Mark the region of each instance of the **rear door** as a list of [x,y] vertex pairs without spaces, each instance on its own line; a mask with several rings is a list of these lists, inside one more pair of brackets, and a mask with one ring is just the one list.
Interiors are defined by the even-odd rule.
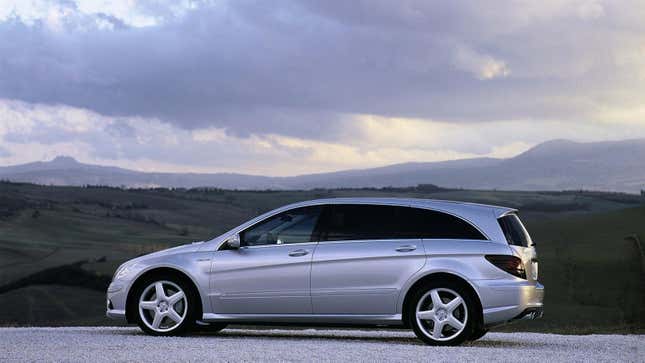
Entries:
[[311,294],[314,314],[394,314],[400,289],[408,279],[424,265],[426,258],[422,241],[409,231],[404,222],[408,220],[406,212],[412,208],[396,206],[348,204],[348,205],[330,205],[322,215],[321,240],[316,248],[312,262],[311,281]]

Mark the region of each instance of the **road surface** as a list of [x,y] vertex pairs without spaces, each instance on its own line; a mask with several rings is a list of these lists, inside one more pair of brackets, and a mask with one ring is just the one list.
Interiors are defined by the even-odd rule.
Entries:
[[458,347],[432,347],[421,344],[411,332],[386,330],[326,330],[308,329],[300,330],[278,329],[255,330],[245,329],[227,329],[218,334],[204,333],[183,337],[153,337],[144,335],[137,328],[109,327],[74,327],[70,328],[0,328],[0,361],[7,362],[40,361],[68,361],[79,362],[130,361],[146,362],[151,361],[175,362],[234,361],[328,361],[361,362],[398,361],[402,362],[425,361],[506,361],[510,362],[609,361],[645,362],[645,335],[591,335],[581,336],[523,333],[491,333],[481,340]]

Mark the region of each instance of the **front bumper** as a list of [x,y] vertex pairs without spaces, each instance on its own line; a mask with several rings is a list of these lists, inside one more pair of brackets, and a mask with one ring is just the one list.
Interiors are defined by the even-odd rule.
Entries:
[[125,308],[126,306],[127,292],[126,285],[122,283],[118,282],[112,282],[109,286],[107,291],[106,312],[106,316],[110,318],[122,320],[126,318]]
[[483,307],[484,326],[489,327],[505,323],[513,320],[522,319],[536,319],[542,317],[543,311],[544,286],[538,282],[534,282],[522,280],[479,280],[475,282]]
[[117,310],[113,309],[111,310],[107,310],[106,312],[106,316],[113,319],[124,320],[126,317],[125,310]]

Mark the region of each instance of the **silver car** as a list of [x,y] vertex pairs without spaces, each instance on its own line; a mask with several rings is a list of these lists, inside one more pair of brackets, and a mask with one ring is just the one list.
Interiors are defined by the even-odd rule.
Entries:
[[211,240],[177,247],[136,258],[120,265],[107,292],[107,316],[138,324],[144,332],[154,335],[175,335],[184,333],[199,325],[217,331],[229,324],[285,324],[403,326],[411,328],[422,341],[434,345],[453,345],[480,338],[491,327],[517,319],[536,318],[542,315],[544,287],[538,282],[538,263],[534,245],[514,209],[469,203],[418,199],[370,198],[344,198],[307,201],[282,207],[259,216]]

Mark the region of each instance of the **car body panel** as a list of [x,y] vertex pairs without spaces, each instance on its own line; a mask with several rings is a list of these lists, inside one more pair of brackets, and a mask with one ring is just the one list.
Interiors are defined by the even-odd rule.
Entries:
[[401,287],[410,276],[422,268],[426,260],[422,239],[401,239],[399,240],[372,240],[320,242],[316,249],[311,268],[311,295],[314,314],[395,314],[397,301]]
[[[284,314],[288,313],[297,314],[312,314],[312,308],[310,290],[310,276],[311,262],[316,243],[243,247],[237,250],[224,250],[213,252],[209,293],[212,310],[224,314]],[[303,255],[289,255],[297,251],[307,252]]]

